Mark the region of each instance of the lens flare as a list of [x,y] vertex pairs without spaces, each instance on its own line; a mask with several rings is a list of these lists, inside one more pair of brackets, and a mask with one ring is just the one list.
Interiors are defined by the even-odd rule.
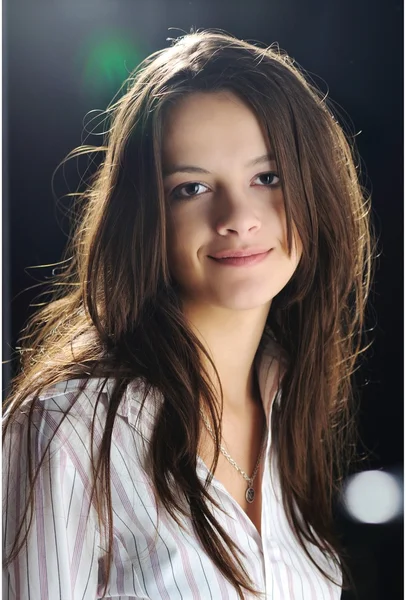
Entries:
[[351,476],[347,481],[343,490],[342,500],[344,508],[349,516],[355,520],[360,522],[372,524],[380,524],[389,522],[401,515],[403,503],[402,483],[400,479],[384,471],[370,470]]
[[108,29],[101,31],[97,31],[88,37],[85,44],[78,49],[77,60],[81,65],[84,89],[92,93],[112,95],[128,77],[131,72],[142,60],[148,53],[140,47],[139,40],[136,45],[124,32]]

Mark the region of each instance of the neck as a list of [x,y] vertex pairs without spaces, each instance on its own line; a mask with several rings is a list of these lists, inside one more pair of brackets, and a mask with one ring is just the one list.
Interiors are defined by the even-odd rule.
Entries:
[[[212,307],[184,307],[184,311],[190,325],[205,347],[214,363],[219,375],[223,392],[223,410],[227,412],[240,413],[245,412],[260,401],[254,363],[255,356],[263,333],[269,309],[269,304],[254,310],[234,311]],[[208,372],[217,394],[217,398],[221,398],[217,378],[211,365],[207,359],[203,356],[203,363]]]

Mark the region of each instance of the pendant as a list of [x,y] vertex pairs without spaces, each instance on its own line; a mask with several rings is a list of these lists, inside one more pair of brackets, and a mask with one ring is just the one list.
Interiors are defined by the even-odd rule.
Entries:
[[245,495],[247,502],[252,503],[254,499],[255,495],[255,492],[253,488],[252,487],[248,487]]

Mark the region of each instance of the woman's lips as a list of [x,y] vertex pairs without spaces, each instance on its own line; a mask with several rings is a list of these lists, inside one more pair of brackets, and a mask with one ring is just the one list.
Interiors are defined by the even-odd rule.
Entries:
[[213,260],[222,265],[227,266],[248,266],[252,265],[257,264],[266,258],[271,251],[272,250],[268,250],[267,252],[241,257],[215,258],[209,257]]

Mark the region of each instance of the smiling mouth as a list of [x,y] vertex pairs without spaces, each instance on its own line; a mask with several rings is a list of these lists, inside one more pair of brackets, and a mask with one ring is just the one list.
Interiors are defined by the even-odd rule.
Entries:
[[268,256],[272,249],[261,253],[248,255],[244,256],[233,256],[229,257],[217,258],[210,256],[208,257],[210,258],[218,263],[218,264],[226,266],[247,266],[254,265],[261,262]]
[[262,254],[269,252],[270,248],[260,247],[241,247],[239,248],[231,249],[224,250],[217,252],[213,255],[208,255],[212,258],[218,259],[229,258],[236,258],[245,257]]

